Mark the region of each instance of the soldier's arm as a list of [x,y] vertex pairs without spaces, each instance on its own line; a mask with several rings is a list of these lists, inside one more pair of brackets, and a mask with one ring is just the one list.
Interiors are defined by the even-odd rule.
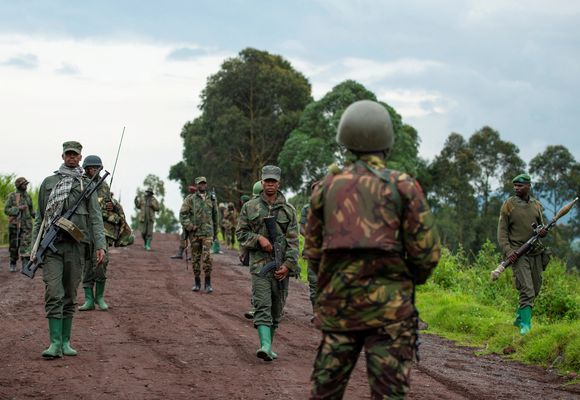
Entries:
[[296,276],[301,272],[298,264],[299,248],[299,234],[296,210],[292,207],[288,206],[287,209],[291,215],[290,222],[285,233],[286,247],[283,257],[283,264]]
[[512,250],[509,241],[509,216],[507,212],[507,200],[502,207],[500,211],[499,222],[498,220],[497,238],[500,249],[502,250],[504,255],[509,254]]
[[398,178],[397,188],[401,196],[403,205],[402,236],[406,257],[406,263],[411,272],[414,274],[416,284],[421,284],[425,282],[439,261],[441,251],[439,238],[434,225],[434,219],[419,183],[404,173]]
[[260,235],[254,232],[249,222],[248,213],[248,203],[243,205],[240,214],[240,216],[236,230],[236,237],[241,247],[254,250],[256,249],[260,249],[258,242],[258,238]]
[[134,200],[135,207],[138,209],[141,209],[141,202],[139,196],[136,196]]
[[157,212],[160,210],[160,206],[158,200],[154,197],[152,197],[152,199],[151,206],[154,211]]
[[14,193],[10,193],[6,201],[4,209],[4,213],[9,216],[17,216],[19,211],[18,205],[16,204],[15,203],[15,197]]
[[188,195],[184,200],[180,209],[179,218],[181,225],[185,227],[192,223],[190,217],[190,213],[191,207],[189,199],[190,199]]
[[310,208],[307,217],[306,227],[305,228],[304,255],[308,260],[308,267],[317,274],[322,255],[323,233],[323,184],[318,184],[313,189],[310,199]]
[[105,235],[104,230],[103,221],[101,212],[101,208],[98,202],[97,194],[93,193],[89,200],[89,223],[91,226],[91,230],[93,234],[93,239],[94,245],[97,250],[101,249],[102,250],[106,249]]

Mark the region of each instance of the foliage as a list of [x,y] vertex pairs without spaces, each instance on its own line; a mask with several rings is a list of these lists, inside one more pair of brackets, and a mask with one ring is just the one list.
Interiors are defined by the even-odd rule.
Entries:
[[517,292],[513,286],[511,269],[506,270],[497,282],[491,284],[489,276],[491,270],[495,268],[500,258],[493,244],[488,240],[470,263],[462,249],[454,254],[444,248],[440,262],[427,284],[418,288],[418,302],[422,318],[428,322],[430,331],[467,344],[476,345],[486,344],[486,351],[500,353],[507,345],[516,348],[515,359],[549,366],[554,363],[558,369],[579,371],[580,367],[580,354],[578,350],[580,321],[580,276],[576,273],[568,273],[562,260],[553,259],[545,272],[542,290],[534,305],[533,328],[530,334],[522,337],[512,325],[518,303]]
[[290,133],[297,125],[302,112],[311,99],[311,87],[307,79],[282,57],[247,47],[237,57],[226,60],[217,73],[209,77],[201,96],[201,116],[184,125],[181,135],[184,141],[183,161],[171,167],[169,178],[180,182],[183,194],[187,193],[187,187],[196,175],[206,176],[209,186],[216,188],[218,198],[237,203],[241,194],[250,194],[253,183],[258,179],[263,165],[276,163],[278,155]]
[[[353,102],[361,100],[370,100],[377,101],[376,95],[356,81],[348,80],[337,85],[321,99],[310,103],[303,112],[298,127],[292,131],[278,158],[278,162],[284,173],[284,184],[295,192],[306,192],[312,182],[319,180],[327,173],[327,167],[333,163],[337,163],[340,167],[345,161],[345,149],[336,142],[335,138],[339,122],[343,112]],[[395,146],[389,158],[389,167],[395,169],[402,170],[416,175],[421,165],[418,158],[419,135],[413,127],[403,124],[401,117],[394,109],[385,103],[381,103],[389,112],[393,125],[395,136]]]

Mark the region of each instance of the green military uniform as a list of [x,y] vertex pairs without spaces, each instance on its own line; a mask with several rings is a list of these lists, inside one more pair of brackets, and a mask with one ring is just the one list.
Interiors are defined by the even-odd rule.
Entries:
[[236,230],[238,214],[235,208],[233,203],[229,203],[227,207],[224,211],[223,221],[223,225],[225,233],[225,238],[226,245],[233,249],[235,242],[235,230]]
[[318,275],[318,285],[315,306],[315,324],[323,333],[311,377],[311,399],[341,399],[361,349],[365,351],[368,378],[373,398],[403,398],[409,390],[409,378],[416,342],[417,313],[414,304],[414,284],[424,283],[440,258],[440,246],[429,207],[418,182],[406,174],[386,168],[384,158],[392,148],[393,134],[389,115],[381,104],[369,101],[355,102],[345,110],[339,125],[337,141],[352,151],[351,160],[343,170],[332,168],[332,172],[313,188],[306,228],[305,253],[311,267]]
[[[274,259],[274,252],[265,252],[259,244],[259,236],[268,237],[268,233],[263,218],[270,216],[275,216],[277,236],[277,243],[280,248],[282,264],[287,267],[291,276],[299,276],[300,272],[297,262],[299,250],[298,228],[296,211],[292,205],[288,203],[282,193],[278,191],[274,202],[270,205],[264,192],[244,204],[240,213],[236,234],[238,241],[249,253],[249,265],[252,283],[252,302],[254,309],[254,326],[258,328],[262,347],[256,354],[268,362],[277,356],[271,352],[271,339],[281,320],[288,292],[287,277],[280,286],[272,271],[268,272],[265,276],[260,273],[263,267]],[[262,171],[262,180],[269,179],[280,180],[280,168],[273,166],[265,166]],[[264,334],[268,344],[264,347]]]
[[[192,268],[194,275],[194,284],[193,291],[199,291],[201,284],[201,270],[203,266],[205,281],[205,288],[206,292],[212,292],[211,279],[212,266],[211,253],[212,242],[216,239],[218,226],[218,212],[216,200],[213,195],[206,192],[202,193],[198,192],[188,195],[184,200],[180,212],[180,222],[187,231],[191,250],[192,264]],[[198,184],[206,181],[205,177],[199,177],[194,181]]]
[[[543,216],[543,208],[540,202],[530,195],[526,200],[516,196],[511,196],[502,204],[498,225],[498,243],[505,256],[516,250],[528,240],[535,232],[531,224],[544,225]],[[528,253],[520,257],[516,263],[512,265],[516,289],[519,293],[519,306],[516,312],[516,318],[514,325],[522,328],[522,316],[527,327],[521,331],[524,335],[531,327],[531,313],[535,298],[539,295],[542,284],[542,274],[546,264],[545,248],[540,242]],[[532,180],[526,173],[513,178],[514,185],[518,183],[529,185]]]
[[136,207],[139,211],[139,218],[141,235],[144,241],[144,248],[147,250],[151,250],[151,244],[153,233],[155,218],[155,213],[160,210],[159,201],[154,197],[152,189],[147,189],[144,195],[136,197],[134,201]]
[[[62,230],[54,244],[56,252],[49,250],[46,254],[42,268],[45,287],[45,312],[49,322],[51,345],[42,355],[46,357],[59,357],[63,355],[76,355],[76,351],[70,347],[70,337],[78,287],[86,264],[92,262],[91,243],[95,244],[94,249],[106,249],[103,223],[96,192],[89,199],[82,202],[70,220],[82,233],[82,239],[79,243],[66,232]],[[58,215],[74,205],[90,182],[84,175],[81,167],[70,168],[63,164],[55,174],[44,179],[40,187],[38,201],[40,217],[35,220],[33,235],[37,242],[41,239],[53,216]],[[70,152],[80,154],[82,147],[78,142],[71,141],[63,143],[63,154]],[[33,248],[31,258],[35,258],[35,249]]]
[[[307,271],[307,276],[309,288],[309,296],[312,306],[314,307],[315,298],[317,287],[317,274],[309,267]],[[300,217],[300,221],[301,231],[304,230],[307,222],[307,218],[308,212],[310,208],[310,204],[305,204],[301,210]],[[302,255],[304,259],[305,257],[304,250]]]
[[5,203],[4,213],[9,217],[9,247],[10,265],[9,270],[16,273],[16,264],[20,256],[23,264],[27,262],[30,256],[31,246],[31,240],[33,219],[35,215],[31,198],[26,190],[26,186],[28,182],[25,178],[20,177],[15,180],[16,191],[9,194]]

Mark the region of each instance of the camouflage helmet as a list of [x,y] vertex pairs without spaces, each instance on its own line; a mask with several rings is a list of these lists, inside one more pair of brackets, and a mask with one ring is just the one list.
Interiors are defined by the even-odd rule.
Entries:
[[252,192],[254,196],[255,196],[259,195],[262,191],[263,189],[261,181],[257,181],[253,186]]
[[22,177],[20,177],[16,179],[14,185],[15,183],[15,187],[18,188],[25,184],[27,184],[29,183],[26,178]]
[[97,167],[102,168],[103,166],[102,161],[100,157],[96,155],[88,155],[83,161],[82,167],[84,168],[91,167]]
[[376,102],[368,100],[362,100],[351,104],[344,112],[339,123],[336,141],[350,150],[362,152],[388,151],[392,148],[394,141],[394,136],[392,124],[388,111],[380,104]]

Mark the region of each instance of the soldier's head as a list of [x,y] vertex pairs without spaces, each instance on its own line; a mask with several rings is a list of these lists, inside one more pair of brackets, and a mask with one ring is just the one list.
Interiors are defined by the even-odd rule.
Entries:
[[24,177],[20,177],[15,180],[15,186],[17,190],[21,190],[25,191],[29,182]]
[[272,196],[276,194],[280,186],[281,170],[279,167],[272,165],[267,165],[262,168],[261,182],[264,193],[268,196]]
[[362,100],[351,104],[344,112],[340,120],[336,137],[336,141],[355,154],[361,154],[376,153],[382,155],[386,158],[392,149],[394,142],[394,135],[392,123],[388,112],[385,107],[376,102],[368,100]]
[[261,181],[256,181],[253,186],[252,191],[253,198],[259,196],[263,189]]
[[96,155],[89,155],[85,158],[84,158],[82,166],[86,174],[89,178],[93,178],[103,167],[102,161],[100,157]]
[[197,191],[197,185],[194,183],[188,186],[188,192],[191,193],[196,193]]
[[233,202],[229,202],[227,206],[228,210],[234,210],[235,206]]
[[242,205],[248,201],[250,200],[250,196],[243,194],[245,195],[240,196],[240,201],[241,205]]
[[517,196],[523,199],[527,199],[529,195],[531,187],[531,177],[527,174],[523,173],[513,178],[512,182],[514,186],[514,191]]
[[78,167],[82,158],[81,152],[82,150],[82,146],[79,142],[75,141],[67,141],[63,143],[63,149],[62,158],[66,167],[70,168],[74,168]]
[[197,189],[200,193],[204,194],[207,190],[207,181],[205,177],[201,176],[195,178],[195,184],[197,185]]
[[154,193],[153,189],[150,187],[148,187],[145,191],[145,195],[148,196],[152,196]]

